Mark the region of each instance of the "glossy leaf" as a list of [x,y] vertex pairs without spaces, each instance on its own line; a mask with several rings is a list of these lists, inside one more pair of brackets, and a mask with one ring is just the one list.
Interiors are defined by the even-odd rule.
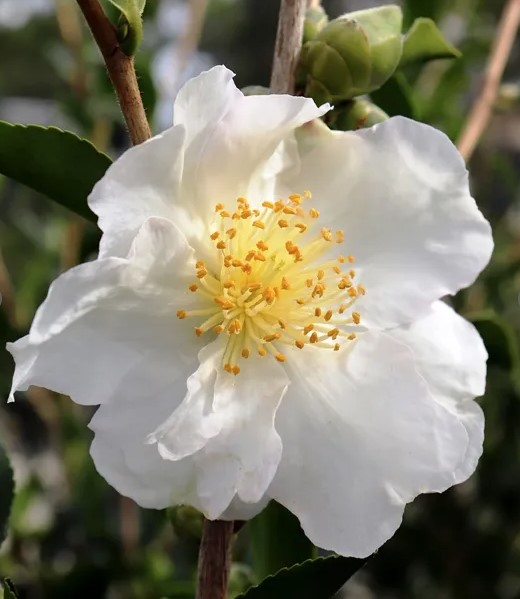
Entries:
[[398,71],[394,75],[383,87],[375,91],[370,94],[371,98],[377,106],[390,116],[400,115],[415,119],[419,119],[418,110],[418,106],[414,96],[413,90],[407,80],[403,73]]
[[128,55],[134,55],[142,40],[142,30],[143,28],[141,16],[147,0],[110,0],[108,1],[120,11],[120,20],[118,24],[118,39],[124,52]]
[[[286,599],[294,597],[300,599],[331,599],[350,578],[354,574],[363,566],[366,560],[336,556],[332,556],[324,558],[318,558],[278,571],[274,576],[270,576],[263,580],[258,586],[250,588],[246,593],[241,595],[236,599]],[[283,536],[280,536],[279,542],[283,544]]]
[[253,569],[257,580],[261,580],[267,576],[283,568],[306,560],[315,556],[315,548],[305,535],[296,517],[284,507],[275,501],[271,501],[266,509],[248,523],[251,540],[252,558]]
[[0,546],[7,535],[7,528],[11,510],[11,506],[14,498],[14,491],[15,487],[14,483],[13,472],[8,458],[3,447],[0,446],[0,487],[1,491],[0,496]]
[[403,50],[399,66],[416,62],[424,62],[436,59],[447,58],[457,58],[461,56],[461,52],[446,40],[441,32],[433,20],[426,18],[418,18],[414,22],[404,38],[403,46]]
[[95,222],[96,218],[87,206],[87,198],[94,185],[103,175],[111,163],[111,159],[99,151],[88,141],[80,138],[73,133],[55,128],[30,125],[11,124],[0,120],[0,173],[30,187],[80,215]]

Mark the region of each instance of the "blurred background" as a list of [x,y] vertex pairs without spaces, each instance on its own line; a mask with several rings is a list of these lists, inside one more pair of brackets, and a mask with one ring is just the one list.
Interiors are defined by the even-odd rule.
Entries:
[[[513,48],[491,121],[470,163],[473,195],[494,229],[496,249],[492,262],[476,284],[453,299],[456,308],[479,327],[490,353],[488,389],[481,403],[486,415],[485,452],[476,473],[469,481],[441,495],[422,496],[406,509],[404,526],[341,591],[346,598],[520,599],[520,386],[518,340],[520,329],[520,45]],[[197,513],[185,508],[165,512],[141,510],[120,496],[97,475],[87,453],[91,435],[85,425],[92,412],[46,390],[34,388],[7,407],[6,403],[13,367],[10,355],[0,348],[0,437],[15,470],[17,493],[11,515],[9,536],[0,549],[0,575],[13,578],[23,599],[192,597],[200,523]],[[0,0],[0,120],[54,125],[74,131],[115,157],[128,146],[128,138],[99,53],[72,0]],[[237,72],[237,85],[268,85],[279,0],[148,0],[145,12],[144,42],[136,58],[140,85],[154,133],[170,125],[173,99],[183,81],[220,62]],[[0,176],[0,347],[26,333],[36,309],[45,296],[50,282],[62,271],[95,256],[100,234],[94,226],[23,186]],[[406,30],[416,16],[433,17],[448,39],[464,53],[459,60],[439,60],[408,71],[398,87],[378,92],[377,101],[389,114],[404,114],[437,126],[455,141],[476,96],[504,2],[500,0],[402,0]],[[231,597],[274,568],[310,555],[312,551],[292,517],[275,505],[241,530],[235,547]],[[368,0],[323,0],[330,17],[376,4]],[[274,521],[281,550],[267,562],[261,551]],[[4,482],[0,471],[0,510]]]

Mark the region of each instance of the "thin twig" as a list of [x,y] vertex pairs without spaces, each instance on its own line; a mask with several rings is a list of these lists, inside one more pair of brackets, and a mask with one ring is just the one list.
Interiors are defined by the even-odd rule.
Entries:
[[225,599],[227,595],[227,589],[229,573],[231,562],[231,543],[234,526],[233,521],[211,520],[205,519],[199,554],[198,569],[197,592],[196,599]]
[[520,21],[520,0],[509,0],[504,8],[486,68],[479,95],[469,115],[457,144],[462,155],[467,161],[471,157],[489,120],[504,70],[516,36]]
[[279,17],[270,87],[274,93],[294,93],[294,74],[302,43],[303,27],[304,19],[307,6],[307,0],[281,0]]
[[120,48],[115,29],[105,14],[98,0],[77,0],[79,6],[82,11],[105,61],[110,78],[114,86],[130,135],[133,144],[135,145],[143,142],[151,137],[150,127],[147,120],[138,85],[135,71],[133,58],[126,55]]

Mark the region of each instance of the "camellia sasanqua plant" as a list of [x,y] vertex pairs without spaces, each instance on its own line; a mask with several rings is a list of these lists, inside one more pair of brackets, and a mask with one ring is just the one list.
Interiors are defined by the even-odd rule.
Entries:
[[[15,364],[10,401],[33,386],[44,387],[82,405],[99,406],[88,425],[94,435],[89,453],[99,474],[122,495],[144,508],[159,510],[188,505],[204,517],[196,590],[197,599],[223,599],[227,594],[232,536],[245,522],[282,507],[296,517],[312,549],[310,559],[266,577],[241,595],[249,599],[287,597],[330,598],[399,528],[406,505],[421,493],[442,492],[472,476],[483,449],[484,417],[475,399],[484,393],[487,352],[475,327],[456,313],[445,299],[472,284],[488,263],[493,249],[491,230],[472,198],[464,159],[445,133],[405,116],[389,116],[377,103],[377,95],[400,83],[403,69],[441,58],[454,60],[459,54],[429,19],[420,18],[404,33],[401,8],[393,5],[353,12],[330,21],[320,5],[282,1],[271,88],[239,90],[229,69],[219,64],[188,81],[176,96],[171,127],[152,136],[140,98],[133,58],[142,39],[143,1],[112,1],[112,23],[97,0],[77,0],[104,58],[134,146],[113,160],[72,132],[0,122],[0,172],[37,190],[83,216],[96,219],[102,234],[97,257],[65,272],[54,280],[26,335],[7,344]],[[272,537],[266,553],[276,553],[285,539]],[[16,595],[13,583],[6,582],[3,596]],[[59,168],[64,156],[77,170]]]

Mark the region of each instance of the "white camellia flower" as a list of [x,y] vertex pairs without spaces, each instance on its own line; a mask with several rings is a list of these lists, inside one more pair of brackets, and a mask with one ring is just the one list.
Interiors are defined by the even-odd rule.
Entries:
[[27,336],[8,347],[17,362],[12,393],[35,384],[66,394],[79,404],[101,404],[90,424],[95,435],[90,452],[100,473],[121,493],[150,509],[190,503],[211,519],[247,519],[259,512],[272,497],[292,511],[313,543],[344,555],[367,556],[389,538],[400,524],[405,504],[422,492],[442,491],[468,477],[474,470],[483,446],[483,415],[473,398],[484,392],[486,352],[475,329],[439,299],[471,284],[491,257],[491,229],[471,198],[463,160],[446,136],[431,127],[398,117],[358,132],[331,132],[315,120],[329,110],[306,98],[277,95],[245,97],[233,84],[231,71],[218,66],[187,83],[176,98],[173,128],[122,155],[97,184],[88,200],[103,232],[98,260],[71,269],[54,282]]

